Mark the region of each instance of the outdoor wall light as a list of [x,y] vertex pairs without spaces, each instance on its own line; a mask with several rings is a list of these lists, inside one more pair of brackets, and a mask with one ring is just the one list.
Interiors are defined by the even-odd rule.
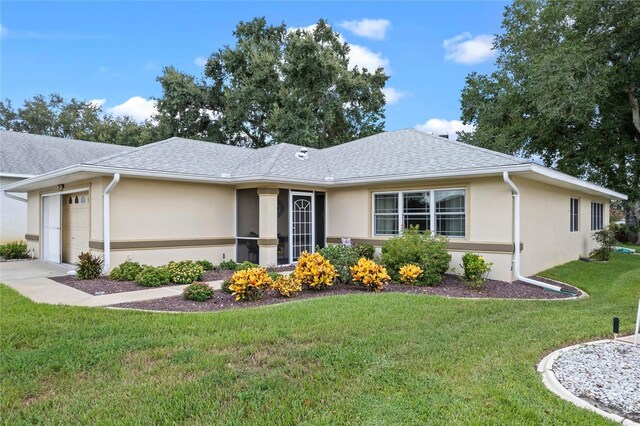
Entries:
[[58,186],[58,190],[61,191],[64,189],[64,184],[59,184]]
[[619,332],[620,324],[620,320],[618,317],[614,317],[613,320],[613,325],[614,341],[618,339],[617,338]]

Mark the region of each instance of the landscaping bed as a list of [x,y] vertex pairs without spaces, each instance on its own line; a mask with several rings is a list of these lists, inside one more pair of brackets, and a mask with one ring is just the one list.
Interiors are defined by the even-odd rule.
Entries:
[[[110,307],[163,311],[184,312],[204,312],[282,303],[311,298],[351,294],[375,294],[362,287],[352,285],[336,284],[322,291],[306,289],[291,298],[283,298],[273,291],[266,291],[261,300],[251,301],[236,301],[232,295],[216,290],[212,299],[204,302],[197,302],[183,299],[180,295],[145,301],[117,304]],[[511,283],[492,280],[487,280],[483,288],[479,290],[470,289],[459,277],[452,275],[445,275],[441,285],[434,287],[421,287],[391,283],[383,289],[381,293],[399,293],[435,295],[450,297],[477,298],[537,299],[560,299],[570,297],[569,295],[547,291],[532,285],[518,281]],[[580,294],[579,289],[563,284],[562,288]],[[558,283],[536,277],[537,279],[558,285]]]

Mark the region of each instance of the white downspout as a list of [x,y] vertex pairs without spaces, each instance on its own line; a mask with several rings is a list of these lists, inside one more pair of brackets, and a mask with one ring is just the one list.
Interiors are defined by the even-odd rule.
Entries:
[[103,229],[104,259],[103,270],[105,273],[109,272],[111,260],[110,253],[110,193],[118,183],[120,179],[120,173],[115,173],[111,182],[103,192]]
[[562,292],[562,288],[558,286],[552,285],[525,277],[522,276],[520,272],[520,258],[521,260],[520,247],[521,240],[520,233],[521,226],[520,217],[520,194],[518,189],[509,177],[509,172],[505,171],[503,173],[503,180],[511,189],[513,195],[514,201],[513,217],[514,223],[514,250],[513,267],[515,278],[518,280],[550,290],[558,292]]

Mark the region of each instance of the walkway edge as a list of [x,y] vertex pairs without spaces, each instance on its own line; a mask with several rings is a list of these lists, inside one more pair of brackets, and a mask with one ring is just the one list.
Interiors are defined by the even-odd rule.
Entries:
[[601,340],[578,344],[556,350],[543,358],[537,365],[537,371],[541,374],[543,383],[549,390],[561,398],[572,403],[577,406],[594,412],[608,419],[627,426],[640,426],[640,424],[616,414],[603,410],[578,397],[565,388],[557,379],[552,369],[555,361],[564,353],[583,346],[588,345],[599,344],[614,341],[609,339]]

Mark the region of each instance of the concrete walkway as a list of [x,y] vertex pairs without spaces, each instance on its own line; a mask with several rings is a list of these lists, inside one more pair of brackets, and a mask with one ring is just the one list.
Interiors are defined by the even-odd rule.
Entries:
[[[4,262],[0,263],[0,281],[37,303],[60,304],[79,306],[104,306],[121,303],[148,300],[179,295],[187,285],[166,286],[158,288],[95,296],[51,280],[50,277],[67,275],[70,267],[39,260],[31,261],[24,261]],[[217,289],[221,287],[222,281],[209,282],[212,287]]]

